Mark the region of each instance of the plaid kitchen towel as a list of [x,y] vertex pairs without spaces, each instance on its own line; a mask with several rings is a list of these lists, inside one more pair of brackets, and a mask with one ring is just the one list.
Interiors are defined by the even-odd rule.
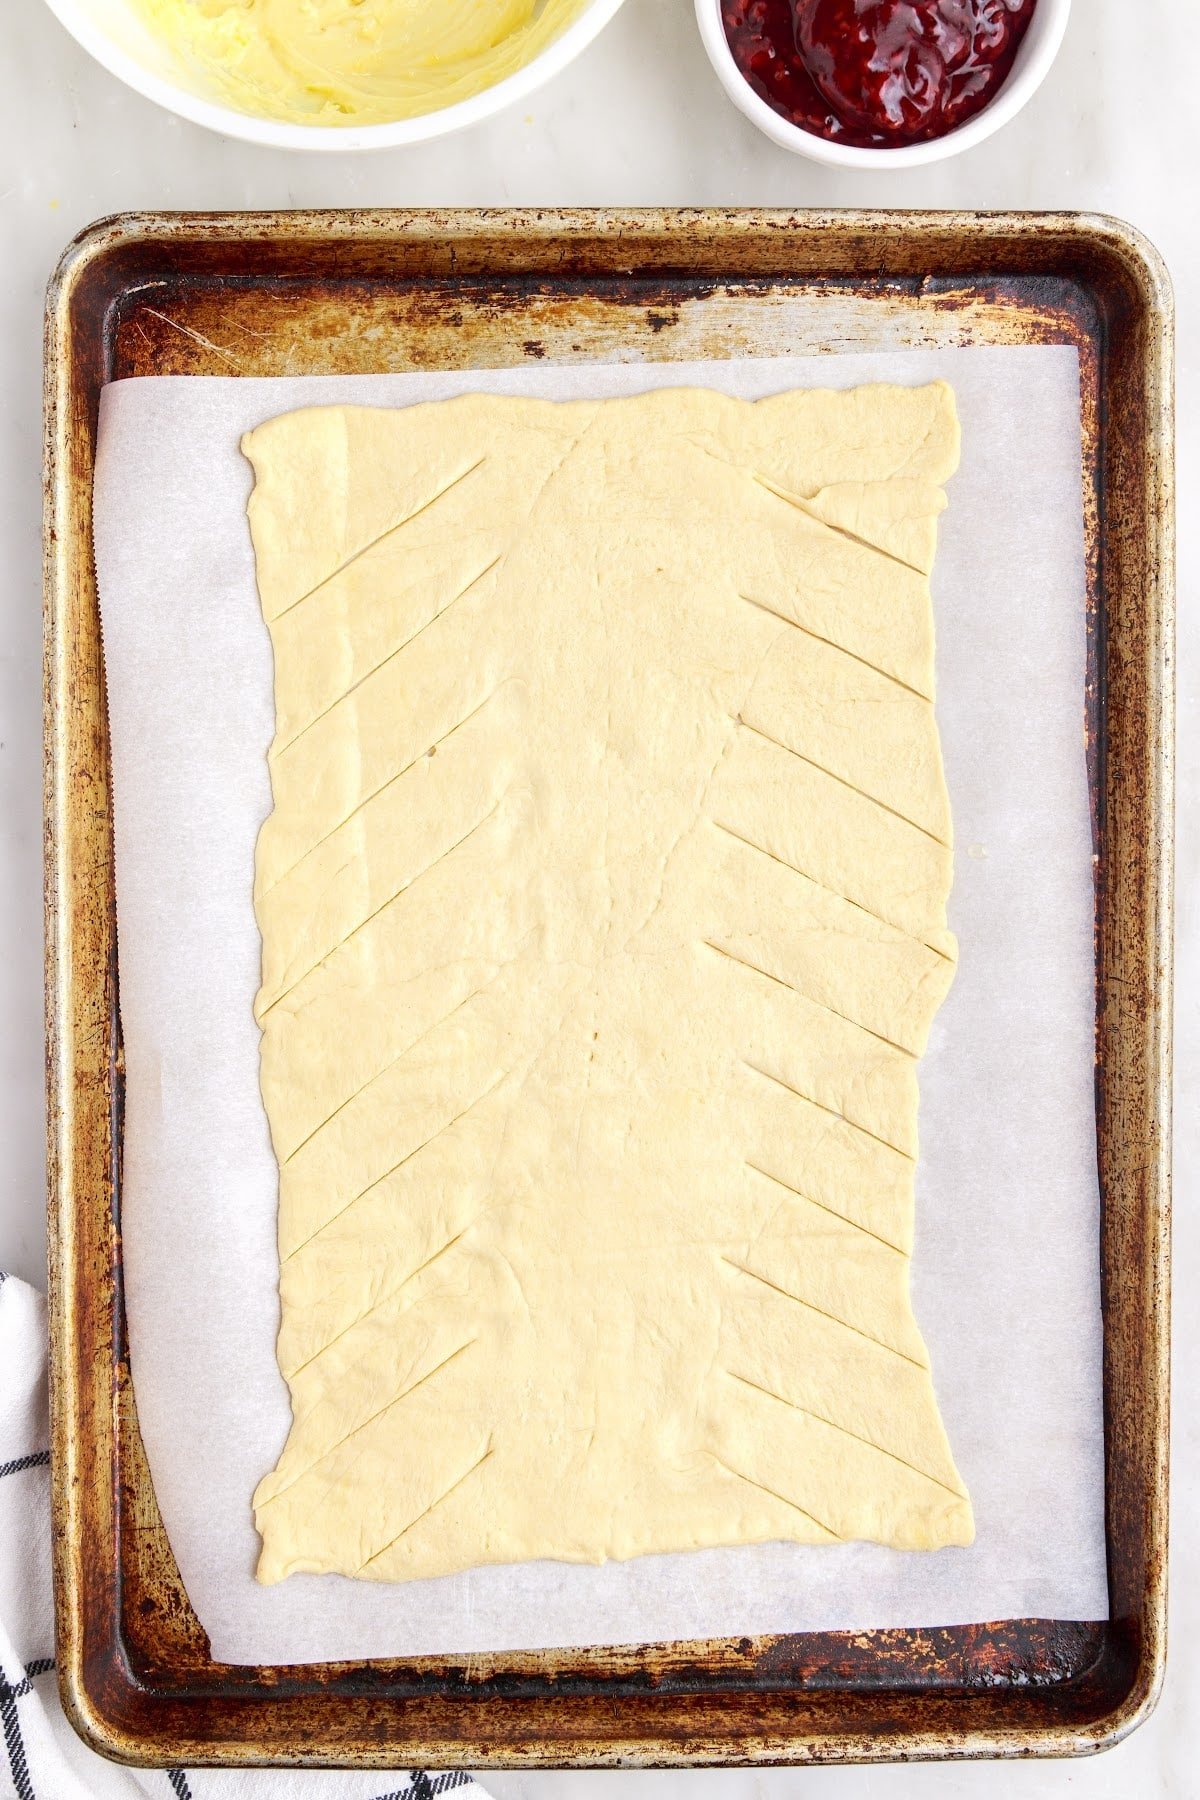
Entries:
[[104,1800],[150,1796],[163,1800],[430,1800],[454,1790],[466,1800],[483,1800],[483,1790],[464,1772],[435,1773],[412,1770],[384,1773],[173,1770],[130,1770],[107,1762],[89,1751],[76,1736],[59,1706],[54,1661],[51,1587],[45,1306],[42,1297],[20,1280],[0,1274],[0,1714],[5,1754],[0,1754],[0,1796],[26,1800]]

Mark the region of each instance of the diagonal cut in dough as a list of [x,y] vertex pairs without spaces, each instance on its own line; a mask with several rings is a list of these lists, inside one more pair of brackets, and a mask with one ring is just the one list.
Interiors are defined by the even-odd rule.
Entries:
[[264,1582],[308,1570],[393,1580],[543,1556],[585,1562],[728,1543],[865,1538],[912,1549],[971,1542],[973,1514],[941,1424],[909,1293],[919,1058],[956,963],[945,911],[952,873],[951,826],[935,719],[930,564],[959,436],[951,390],[935,386],[785,394],[756,404],[680,389],[587,405],[477,396],[397,411],[327,408],[275,418],[244,441],[257,481],[249,508],[261,596],[274,647],[277,732],[269,758],[275,806],[258,839],[255,903],[263,939],[261,1084],[280,1170],[281,1362],[294,1421],[281,1460],[254,1496]]

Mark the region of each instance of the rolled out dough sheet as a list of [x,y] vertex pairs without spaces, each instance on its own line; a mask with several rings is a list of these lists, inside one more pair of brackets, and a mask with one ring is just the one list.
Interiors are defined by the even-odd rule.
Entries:
[[294,1420],[280,1461],[255,1494],[263,1580],[323,1570],[387,1581],[544,1557],[583,1562],[726,1544],[863,1539],[910,1550],[971,1543],[973,1513],[938,1416],[926,1349],[909,1305],[919,1059],[956,964],[945,912],[952,875],[951,823],[935,717],[930,565],[959,436],[952,391],[943,384],[785,393],[754,403],[691,389],[572,404],[480,394],[402,410],[317,408],[272,419],[244,440],[257,479],[250,510],[260,593],[275,655],[274,807],[259,837],[254,901],[263,938],[261,1083],[280,1175],[281,1360]]

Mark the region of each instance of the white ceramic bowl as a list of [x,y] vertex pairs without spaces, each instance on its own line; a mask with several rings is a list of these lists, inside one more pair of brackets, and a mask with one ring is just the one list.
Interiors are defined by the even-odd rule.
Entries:
[[421,115],[383,124],[335,126],[294,124],[241,111],[224,101],[216,90],[177,61],[170,47],[147,28],[130,0],[46,0],[52,10],[78,43],[109,71],[145,97],[184,118],[225,135],[273,147],[328,151],[354,151],[401,146],[423,141],[474,125],[524,98],[561,71],[587,47],[623,4],[623,0],[593,0],[543,51],[523,67],[471,98]]
[[724,31],[720,0],[695,0],[697,20],[704,46],[715,71],[733,103],[772,140],[788,150],[826,164],[862,170],[903,169],[946,159],[983,141],[1013,117],[1039,87],[1058,51],[1066,28],[1071,0],[1038,0],[1010,72],[991,101],[961,127],[927,142],[892,148],[864,148],[831,142],[786,120],[755,92],[738,68]]

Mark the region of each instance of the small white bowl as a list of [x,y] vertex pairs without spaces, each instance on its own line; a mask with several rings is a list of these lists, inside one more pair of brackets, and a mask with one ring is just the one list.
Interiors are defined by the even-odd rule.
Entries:
[[826,164],[861,170],[903,169],[939,161],[979,144],[1015,116],[1040,85],[1057,53],[1065,33],[1071,0],[1038,0],[1010,72],[990,102],[964,124],[942,136],[925,142],[892,148],[857,147],[830,141],[787,120],[757,94],[738,68],[724,30],[720,0],[695,0],[697,21],[708,58],[731,100],[758,128],[783,148]]
[[104,67],[140,94],[177,115],[226,136],[280,148],[328,151],[354,151],[410,145],[471,126],[522,100],[561,71],[588,46],[619,9],[625,0],[594,0],[543,50],[525,66],[470,98],[427,113],[382,124],[334,126],[295,124],[242,111],[223,100],[215,87],[176,58],[170,46],[148,28],[130,0],[46,0],[69,34]]

